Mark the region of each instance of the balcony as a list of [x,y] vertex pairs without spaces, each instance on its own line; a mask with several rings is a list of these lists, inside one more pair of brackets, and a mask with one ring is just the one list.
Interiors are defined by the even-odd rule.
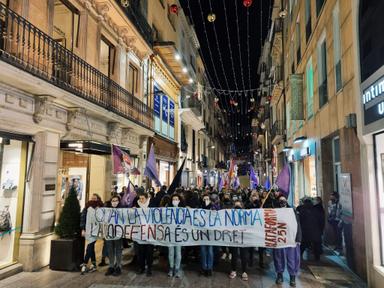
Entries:
[[276,66],[274,67],[273,78],[273,87],[271,93],[272,98],[272,102],[274,102],[278,101],[279,98],[282,93],[283,89],[283,67],[281,66]]
[[275,20],[274,25],[274,33],[272,43],[271,54],[274,62],[276,62],[280,63],[281,59],[282,47],[282,42],[283,20],[279,18]]
[[147,20],[140,10],[140,2],[136,0],[137,1],[130,1],[130,3],[128,7],[123,7],[120,0],[116,1],[121,8],[125,13],[129,20],[133,23],[147,43],[151,48],[153,44],[153,32],[151,27],[148,23]]
[[193,93],[185,90],[186,89],[182,89],[181,92],[181,109],[179,109],[182,120],[187,124],[192,125],[196,131],[197,130],[203,129],[205,128],[204,124],[202,120],[202,103],[198,98],[197,93]]
[[274,145],[279,143],[280,141],[284,139],[284,128],[283,126],[284,124],[282,120],[276,120],[272,126],[271,133],[272,144]]
[[153,131],[153,110],[115,82],[72,52],[66,49],[53,39],[23,18],[0,3],[0,59],[5,62],[33,75],[49,83],[54,85],[96,105],[121,116]]

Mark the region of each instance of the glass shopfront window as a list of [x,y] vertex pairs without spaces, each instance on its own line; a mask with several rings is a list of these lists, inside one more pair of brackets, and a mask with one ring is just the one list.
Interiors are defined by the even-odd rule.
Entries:
[[27,151],[28,144],[26,142],[0,137],[0,252],[0,268],[13,264],[17,260],[18,250],[18,242],[21,231],[24,189],[25,177],[26,173]]
[[377,169],[376,173],[377,185],[378,200],[379,218],[380,227],[381,249],[381,258],[382,266],[384,263],[384,249],[383,245],[384,233],[384,132],[381,133],[374,136],[375,141],[376,159],[376,165]]

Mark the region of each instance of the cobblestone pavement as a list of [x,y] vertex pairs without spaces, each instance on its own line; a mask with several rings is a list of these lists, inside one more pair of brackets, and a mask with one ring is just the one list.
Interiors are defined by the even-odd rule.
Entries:
[[[90,287],[91,288],[139,288],[182,287],[205,288],[234,287],[238,288],[245,287],[289,287],[288,282],[289,277],[287,273],[284,274],[284,285],[275,285],[275,275],[273,266],[270,255],[266,257],[266,268],[260,269],[257,265],[249,268],[249,281],[242,281],[240,277],[233,279],[229,279],[228,274],[230,267],[230,263],[223,260],[219,260],[219,264],[215,266],[213,276],[208,278],[199,275],[199,265],[197,261],[191,261],[183,264],[183,275],[181,279],[169,278],[167,275],[167,268],[166,259],[162,257],[155,260],[152,278],[145,275],[138,275],[135,273],[136,267],[128,263],[131,258],[127,250],[124,254],[124,262],[122,275],[118,277],[103,275],[107,268],[105,267],[100,268],[95,272],[82,275],[78,272],[65,272],[53,271],[48,268],[45,268],[37,272],[23,272],[0,281],[0,288],[32,287],[41,288],[51,287],[70,288]],[[299,275],[297,281],[297,287],[309,287],[313,288],[322,287],[332,288],[343,287],[352,287],[361,288],[366,286],[363,282],[345,268],[337,263],[336,257],[328,253],[328,255],[323,256],[321,262],[304,261]]]

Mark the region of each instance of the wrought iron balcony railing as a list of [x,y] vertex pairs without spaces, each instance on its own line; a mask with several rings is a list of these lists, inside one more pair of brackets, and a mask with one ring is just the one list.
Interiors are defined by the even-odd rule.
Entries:
[[82,59],[61,45],[52,38],[43,32],[26,20],[4,5],[0,3],[0,59],[48,82],[93,103],[149,129],[153,129],[153,110],[115,82]]
[[181,108],[188,108],[192,110],[195,115],[199,117],[200,116],[202,115],[202,104],[200,100],[196,97],[192,95],[187,95],[183,94],[181,98]]
[[151,27],[148,23],[146,18],[143,14],[140,9],[140,1],[138,0],[130,1],[128,7],[124,7],[121,3],[121,0],[117,0],[118,3],[121,8],[125,13],[130,21],[134,24],[139,31],[141,35],[142,35],[149,46],[152,47],[153,43],[153,31]]

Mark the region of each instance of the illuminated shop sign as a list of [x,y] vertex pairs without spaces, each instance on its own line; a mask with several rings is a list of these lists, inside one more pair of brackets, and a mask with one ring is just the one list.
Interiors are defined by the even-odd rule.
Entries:
[[364,106],[364,124],[367,125],[376,121],[384,117],[384,77],[383,77],[366,88],[363,92],[362,98],[362,102]]

